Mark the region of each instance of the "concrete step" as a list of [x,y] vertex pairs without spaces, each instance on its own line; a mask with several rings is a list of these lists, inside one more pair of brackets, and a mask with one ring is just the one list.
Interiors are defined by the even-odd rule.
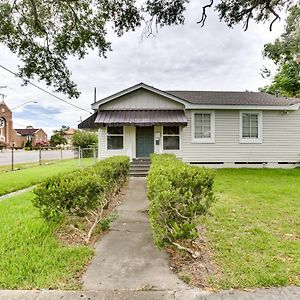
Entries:
[[148,173],[148,171],[146,170],[130,170],[129,172],[129,176],[138,177],[146,177]]
[[133,159],[133,160],[130,164],[129,176],[138,177],[146,177],[148,173],[151,163],[150,159],[148,158],[139,158],[137,159]]
[[150,166],[151,165],[139,164],[131,164],[130,167],[131,170],[132,168],[139,169],[145,169],[149,170]]

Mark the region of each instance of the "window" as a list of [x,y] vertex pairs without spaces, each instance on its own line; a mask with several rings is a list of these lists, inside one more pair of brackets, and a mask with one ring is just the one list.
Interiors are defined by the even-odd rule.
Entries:
[[123,130],[124,132],[123,127],[107,127],[107,149],[110,150],[116,150],[123,149],[123,141],[124,137]]
[[214,143],[215,141],[215,131],[214,133],[215,125],[215,119],[214,112],[209,112],[201,111],[203,112],[198,111],[200,112],[193,112],[192,115],[192,141],[196,143]]
[[261,143],[262,141],[262,113],[260,112],[241,112],[240,115],[240,142],[243,143]]
[[163,149],[166,150],[179,150],[180,148],[180,138],[179,127],[177,126],[164,126],[163,129]]

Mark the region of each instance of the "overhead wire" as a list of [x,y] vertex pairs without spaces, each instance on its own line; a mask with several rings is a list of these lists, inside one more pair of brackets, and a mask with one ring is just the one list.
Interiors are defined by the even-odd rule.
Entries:
[[52,93],[37,85],[29,80],[25,79],[21,76],[18,74],[7,68],[2,65],[0,65],[1,68],[12,74],[17,77],[22,79],[23,80],[27,83],[44,92],[55,98],[60,101],[61,101],[78,109],[90,113],[88,114],[92,114],[92,112],[76,105],[67,101]]

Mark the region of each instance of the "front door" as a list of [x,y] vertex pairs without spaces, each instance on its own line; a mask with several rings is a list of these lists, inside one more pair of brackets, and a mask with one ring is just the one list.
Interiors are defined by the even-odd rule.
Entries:
[[154,128],[153,126],[151,127],[136,127],[136,157],[149,157],[152,152],[153,154],[154,150]]

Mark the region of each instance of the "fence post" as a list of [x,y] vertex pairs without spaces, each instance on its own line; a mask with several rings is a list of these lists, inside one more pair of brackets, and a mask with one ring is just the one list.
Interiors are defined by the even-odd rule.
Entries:
[[78,164],[80,168],[81,166],[81,148],[79,145],[78,150]]
[[11,154],[11,171],[14,171],[14,148],[15,144],[16,143],[12,142],[12,146],[11,151],[12,149]]
[[40,151],[42,151],[40,146],[39,151],[39,165],[43,164],[42,163],[42,152]]
[[94,164],[96,164],[97,160],[96,153],[96,149],[97,148],[93,147],[93,152]]
[[61,161],[63,158],[63,150],[61,146],[60,151]]

